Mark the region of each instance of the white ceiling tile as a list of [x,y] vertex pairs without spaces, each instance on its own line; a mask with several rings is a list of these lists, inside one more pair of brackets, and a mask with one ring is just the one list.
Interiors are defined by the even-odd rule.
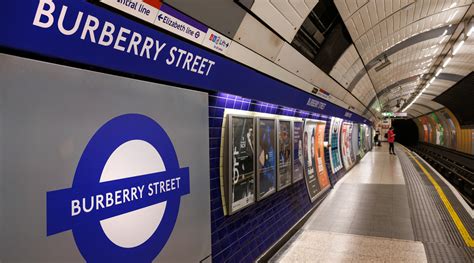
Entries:
[[376,3],[377,13],[378,18],[381,22],[386,17],[385,12],[385,2],[383,1],[373,1]]
[[345,21],[350,15],[350,12],[346,3],[345,0],[334,0],[334,3],[340,14],[342,19]]
[[393,15],[394,19],[394,29],[396,33],[399,29],[400,31],[400,12],[398,12]]
[[368,7],[366,4],[364,7],[362,7],[359,13],[364,19],[362,21],[364,25],[364,32],[365,32],[371,28],[372,28],[373,24],[374,24],[371,20],[371,18],[369,14]]
[[377,1],[370,1],[367,6],[371,21],[372,21],[373,26],[377,24],[379,22],[379,18],[377,14],[377,7],[375,3]]
[[358,9],[357,2],[353,0],[345,0],[346,5],[348,6],[349,12],[351,14],[352,14]]
[[392,0],[384,0],[385,2],[385,12],[388,17],[392,12]]
[[393,12],[394,12],[398,11],[401,7],[400,4],[400,0],[392,0],[392,8]]

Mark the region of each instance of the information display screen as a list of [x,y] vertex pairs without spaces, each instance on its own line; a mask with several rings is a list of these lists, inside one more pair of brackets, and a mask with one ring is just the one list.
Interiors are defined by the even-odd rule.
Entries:
[[297,121],[293,122],[293,182],[295,182],[301,180],[304,176],[303,166],[304,162],[303,153],[303,122],[302,122]]
[[324,189],[329,186],[330,182],[329,181],[328,175],[325,163],[324,150],[324,142],[325,126],[326,126],[325,122],[318,122],[316,132],[314,145],[315,149],[314,148],[315,155],[316,171],[319,183],[320,189]]
[[279,120],[278,125],[278,169],[277,186],[278,190],[282,189],[287,186],[291,184],[291,159],[292,161],[291,152],[291,121],[287,121]]
[[342,119],[336,117],[332,117],[330,129],[330,141],[331,147],[329,148],[330,154],[329,153],[330,159],[331,168],[333,172],[334,174],[342,168],[342,163],[339,148],[340,134],[342,122]]
[[255,202],[255,198],[254,194],[255,190],[254,151],[254,120],[250,117],[244,117],[230,116],[231,138],[231,175],[231,188],[230,192],[231,198],[230,209],[232,213],[247,206]]
[[259,200],[275,192],[276,190],[276,159],[275,120],[271,119],[258,119],[257,142],[257,188],[258,192],[257,199]]
[[305,178],[310,198],[313,202],[315,200],[318,193],[320,192],[321,188],[320,188],[316,172],[315,149],[315,139],[317,131],[317,123],[313,121],[306,120],[304,128],[303,143],[304,162],[305,172]]
[[352,138],[352,123],[347,122],[343,122],[341,129],[341,138],[340,145],[343,162],[346,169],[346,170],[353,166],[352,150],[351,144]]

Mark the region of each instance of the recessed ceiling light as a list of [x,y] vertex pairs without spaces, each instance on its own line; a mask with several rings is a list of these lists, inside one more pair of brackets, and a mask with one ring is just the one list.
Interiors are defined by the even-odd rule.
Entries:
[[443,68],[447,66],[450,61],[451,61],[452,57],[448,57],[446,61],[444,62],[442,66],[443,66]]
[[474,25],[472,26],[471,27],[469,31],[468,30],[467,36],[470,36],[474,31]]
[[457,53],[460,49],[464,43],[466,41],[462,40],[453,50],[453,55],[457,54]]

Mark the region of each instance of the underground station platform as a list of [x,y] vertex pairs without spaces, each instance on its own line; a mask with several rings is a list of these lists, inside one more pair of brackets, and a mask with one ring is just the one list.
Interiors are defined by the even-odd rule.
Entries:
[[382,145],[366,155],[357,166],[353,168],[326,198],[318,209],[295,235],[283,245],[269,261],[274,262],[472,262],[474,255],[472,236],[474,232],[473,210],[449,183],[425,161],[416,154],[403,146],[397,145],[396,155],[388,155],[387,144]]
[[0,7],[0,263],[46,262],[227,263],[282,262],[286,263],[339,262],[474,262],[474,0],[56,0],[6,0]]

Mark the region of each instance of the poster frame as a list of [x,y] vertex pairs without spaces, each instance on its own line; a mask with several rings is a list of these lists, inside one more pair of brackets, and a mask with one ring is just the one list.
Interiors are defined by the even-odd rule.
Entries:
[[279,141],[280,135],[280,123],[283,122],[288,122],[290,125],[289,129],[290,151],[290,159],[289,168],[288,168],[290,172],[290,179],[288,184],[281,186],[280,185],[280,159],[278,155],[276,166],[276,190],[279,191],[284,189],[292,185],[293,183],[293,133],[292,129],[293,121],[288,119],[278,119],[277,121],[276,132],[277,137],[276,138],[277,154],[279,155],[280,151],[280,145]]
[[[329,127],[328,142],[330,145],[330,147],[328,147],[329,155],[329,160],[332,173],[332,174],[336,174],[339,171],[344,167],[342,157],[340,146],[342,129],[343,119],[336,117],[331,117],[331,121]],[[334,126],[337,126],[337,145],[333,146],[332,140],[333,130]],[[333,152],[335,152],[339,157],[339,165],[335,167],[334,163]],[[338,126],[337,124],[338,121]]]
[[[316,170],[314,171],[315,173],[315,179],[319,189],[319,192],[314,196],[311,195],[311,192],[310,187],[306,178],[308,178],[307,171],[306,167],[304,167],[304,174],[306,187],[308,192],[308,196],[310,199],[311,203],[313,203],[321,197],[325,192],[329,190],[331,186],[330,184],[324,188],[321,188]],[[314,123],[316,126],[316,130],[318,126],[317,125],[322,124],[326,125],[326,122],[321,120],[309,119],[305,119],[304,122],[304,130],[306,129],[306,125],[310,122]]]
[[292,120],[291,123],[291,133],[292,147],[291,145],[292,151],[291,169],[291,173],[292,177],[291,179],[293,184],[300,181],[304,179],[305,175],[305,173],[304,160],[303,163],[301,165],[302,173],[303,171],[303,176],[298,179],[295,180],[294,173],[294,162],[295,158],[294,153],[294,137],[295,133],[294,131],[295,123],[302,123],[301,128],[303,132],[303,136],[304,134],[304,120]]
[[[255,130],[256,122],[254,117],[250,115],[238,114],[227,114],[228,120],[228,143],[226,144],[228,147],[227,151],[228,157],[228,165],[227,169],[226,169],[228,173],[226,177],[226,188],[227,190],[226,197],[228,201],[227,203],[228,215],[231,215],[252,205],[256,203],[256,170],[255,153],[256,155],[255,148],[255,141],[256,143]],[[252,121],[254,131],[253,132],[253,137],[252,142],[254,146],[252,163],[253,167],[253,176],[254,184],[253,186],[254,200],[243,206],[237,209],[232,209],[232,201],[233,185],[231,176],[233,171],[233,156],[232,151],[234,144],[233,135],[232,122],[233,118],[242,118],[251,119]]]
[[273,142],[275,146],[275,154],[277,150],[277,137],[276,139],[277,133],[277,123],[275,118],[265,117],[257,117],[255,122],[256,126],[255,136],[254,138],[256,143],[255,146],[256,153],[254,155],[254,162],[255,172],[256,186],[255,191],[256,201],[260,201],[272,195],[277,192],[277,160],[275,160],[275,164],[274,171],[275,178],[274,180],[275,188],[273,191],[269,192],[262,196],[260,196],[260,177],[258,171],[259,167],[258,162],[258,158],[257,156],[260,149],[260,143],[259,139],[260,135],[260,121],[265,120],[273,121],[275,128],[273,132],[274,135]]

